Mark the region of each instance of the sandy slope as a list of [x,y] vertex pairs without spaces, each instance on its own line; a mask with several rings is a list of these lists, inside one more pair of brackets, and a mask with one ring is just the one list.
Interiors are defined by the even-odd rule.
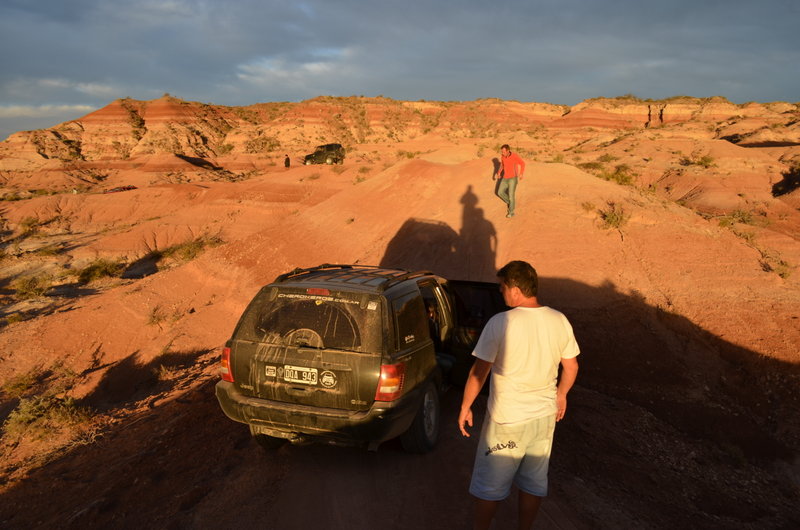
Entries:
[[[259,174],[237,182],[206,180],[161,185],[137,172],[139,189],[113,194],[62,194],[3,204],[3,216],[12,227],[31,217],[50,221],[41,230],[46,237],[25,239],[3,265],[9,279],[36,263],[39,271],[80,266],[99,256],[142,260],[148,253],[200,236],[218,236],[224,243],[207,249],[197,258],[145,276],[104,280],[69,292],[46,306],[7,300],[5,314],[28,309],[35,318],[6,325],[0,334],[0,381],[60,362],[78,376],[70,394],[95,408],[97,441],[57,453],[46,466],[34,457],[48,443],[4,440],[0,525],[11,528],[108,525],[210,528],[228,524],[256,528],[270,520],[275,528],[461,527],[470,509],[465,492],[473,448],[446,423],[441,446],[423,458],[405,456],[392,443],[376,455],[333,448],[289,447],[265,456],[248,440],[245,429],[221,416],[212,396],[216,355],[252,294],[282,271],[324,263],[358,263],[428,269],[449,278],[493,281],[495,269],[512,258],[531,260],[541,275],[541,299],[570,316],[582,347],[581,374],[571,400],[568,421],[559,426],[552,492],[541,527],[790,527],[799,523],[800,427],[797,390],[800,343],[800,286],[797,273],[778,276],[765,253],[773,252],[796,265],[800,260],[797,210],[769,194],[774,177],[736,172],[745,164],[759,169],[777,163],[773,154],[762,159],[741,147],[714,147],[719,171],[729,171],[722,186],[690,166],[673,184],[702,189],[702,199],[683,207],[662,194],[602,180],[572,164],[531,161],[518,191],[518,216],[507,220],[504,206],[494,195],[492,151],[477,156],[478,143],[429,140],[417,146],[415,158],[393,157],[394,146],[366,146],[342,167],[261,168]],[[718,217],[697,215],[712,203],[724,212],[744,181],[775,224],[720,226]],[[678,147],[640,138],[635,155],[653,160]],[[600,215],[612,202],[628,220],[619,228],[605,228]],[[32,250],[58,240],[67,245],[57,257],[38,256]],[[453,423],[458,392],[446,398],[445,417]],[[595,150],[626,157],[624,142]],[[513,521],[513,506],[500,513],[501,521]],[[14,407],[14,399],[4,398],[4,416]],[[421,501],[407,496],[408,489],[421,490]],[[683,140],[696,149],[706,140]],[[309,510],[306,492],[314,492]]]

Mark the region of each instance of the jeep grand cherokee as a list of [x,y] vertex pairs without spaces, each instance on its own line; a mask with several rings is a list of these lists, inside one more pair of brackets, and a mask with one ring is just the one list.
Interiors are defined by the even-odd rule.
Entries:
[[336,444],[377,446],[384,441],[398,436],[408,452],[427,452],[437,443],[440,420],[439,392],[456,365],[467,363],[472,345],[486,320],[504,307],[495,285],[475,282],[450,282],[429,272],[417,272],[357,265],[323,265],[308,269],[295,269],[262,288],[245,310],[223,352],[221,381],[216,385],[216,395],[225,414],[235,421],[246,423],[256,440],[267,448],[283,442],[322,441]]

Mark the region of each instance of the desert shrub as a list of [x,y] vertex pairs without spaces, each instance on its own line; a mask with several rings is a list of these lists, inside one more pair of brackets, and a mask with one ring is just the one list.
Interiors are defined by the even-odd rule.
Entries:
[[603,223],[603,228],[609,229],[612,228],[618,229],[626,223],[629,217],[625,212],[623,208],[612,201],[607,202],[607,208],[599,210],[598,211],[600,218]]
[[52,280],[50,276],[45,274],[40,274],[32,276],[22,277],[12,282],[12,287],[15,292],[15,296],[19,299],[29,299],[42,297],[51,286]]
[[37,217],[26,217],[20,221],[19,227],[20,227],[23,236],[28,236],[32,235],[37,232],[40,222]]
[[693,155],[690,157],[683,156],[680,160],[680,164],[685,166],[696,165],[707,169],[715,165],[713,157],[706,155],[701,156]]
[[594,162],[590,162],[580,163],[576,166],[580,169],[591,172],[598,172],[603,170],[604,166],[601,162],[597,161],[592,161]]
[[98,258],[83,269],[77,273],[79,282],[85,284],[107,277],[117,277],[121,275],[125,266],[124,262],[110,260],[103,258]]
[[62,250],[59,245],[55,244],[56,245],[50,245],[43,247],[34,252],[38,255],[43,256],[55,256],[59,254]]
[[605,163],[609,163],[618,160],[618,157],[614,156],[609,153],[605,153],[597,159],[598,162]]
[[371,168],[364,166],[363,166],[359,168],[358,172],[361,174],[365,174],[370,172],[371,170]]
[[147,325],[159,325],[167,319],[167,315],[163,308],[159,305],[154,305],[151,309],[148,314]]
[[744,240],[749,244],[753,244],[755,240],[755,233],[750,231],[744,231],[732,230],[735,235],[740,238]]
[[57,191],[44,189],[31,189],[33,190],[28,190],[31,196],[32,197],[36,197],[54,195],[58,193]]
[[763,270],[767,272],[774,272],[784,279],[788,279],[789,278],[794,267],[789,263],[779,258],[770,257],[766,257],[761,263]]
[[58,430],[85,422],[92,416],[89,408],[81,406],[71,397],[60,397],[50,394],[45,394],[28,398],[22,398],[17,406],[8,416],[3,426],[4,434],[11,436],[20,437],[24,435],[28,435],[41,438],[54,430]]
[[752,213],[748,211],[740,209],[736,209],[728,215],[721,218],[719,222],[719,226],[728,228],[732,226],[736,223],[751,225],[755,224],[755,222]]
[[239,107],[234,107],[234,112],[239,118],[243,120],[254,124],[258,124],[260,120],[260,116],[256,111]]
[[245,143],[245,153],[254,154],[265,152],[270,152],[280,147],[280,142],[278,139],[271,136],[262,135],[252,139],[247,140]]
[[3,393],[10,397],[15,398],[20,397],[32,389],[40,381],[42,374],[39,369],[34,369],[15,376],[9,379],[2,387]]
[[12,191],[14,192],[7,193],[0,197],[0,201],[7,201],[12,202],[16,201],[23,200],[23,196],[22,198],[17,191]]
[[616,166],[613,172],[603,171],[598,175],[602,179],[615,182],[621,185],[632,185],[634,181],[634,175],[630,167],[624,163]]
[[28,319],[28,314],[25,312],[15,312],[5,317],[5,324],[11,324],[16,323],[24,321]]
[[343,165],[335,165],[332,167],[332,171],[336,174],[340,174],[347,170],[346,169]]
[[172,258],[181,261],[191,261],[200,255],[206,248],[220,245],[222,241],[218,236],[202,236],[164,249],[151,252],[149,257],[159,260],[165,258]]
[[596,207],[593,203],[592,203],[588,201],[581,203],[581,208],[587,212],[595,211]]
[[217,154],[220,155],[224,155],[230,153],[234,148],[235,147],[231,144],[221,144],[216,150]]

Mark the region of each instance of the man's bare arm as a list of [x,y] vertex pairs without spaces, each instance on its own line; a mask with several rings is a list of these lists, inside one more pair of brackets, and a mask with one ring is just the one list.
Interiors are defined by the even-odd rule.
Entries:
[[561,377],[557,387],[557,395],[556,399],[557,407],[557,411],[556,420],[559,421],[564,417],[567,406],[567,394],[572,387],[577,377],[578,369],[578,362],[576,357],[571,358],[561,358],[561,364],[562,368]]
[[468,437],[470,436],[466,429],[467,425],[473,427],[473,418],[471,408],[472,404],[479,394],[491,370],[492,363],[480,359],[476,359],[471,369],[465,385],[461,408],[458,420],[458,426],[463,436]]

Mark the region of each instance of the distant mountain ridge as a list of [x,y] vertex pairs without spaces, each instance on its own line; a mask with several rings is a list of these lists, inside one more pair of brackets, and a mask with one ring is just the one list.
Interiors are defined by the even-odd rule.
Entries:
[[[303,148],[333,140],[349,145],[420,140],[429,134],[444,135],[453,139],[499,137],[519,131],[534,132],[541,128],[568,128],[637,129],[689,122],[707,122],[710,126],[726,120],[757,118],[784,125],[786,116],[798,112],[799,104],[782,102],[734,104],[721,97],[704,99],[680,97],[657,101],[643,100],[632,97],[590,99],[573,106],[486,99],[464,102],[398,101],[381,97],[319,97],[298,103],[278,102],[236,107],[190,102],[166,95],[151,101],[120,99],[79,119],[50,128],[16,133],[0,144],[0,169],[19,169],[18,165],[8,163],[7,159],[22,159],[34,164],[55,159],[66,162],[112,160],[125,160],[142,155],[171,154],[205,158],[241,154],[258,154]],[[779,141],[799,141],[800,135],[795,127],[793,134]],[[734,137],[740,141],[756,131]]]

